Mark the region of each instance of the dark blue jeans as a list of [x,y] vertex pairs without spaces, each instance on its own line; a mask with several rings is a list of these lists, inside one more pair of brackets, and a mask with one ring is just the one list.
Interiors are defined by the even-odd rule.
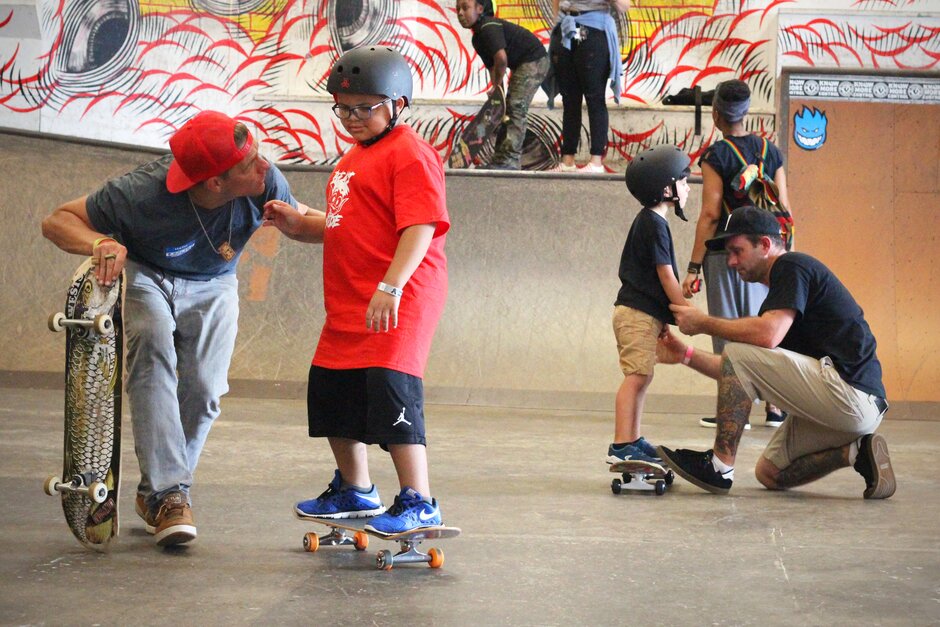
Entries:
[[590,137],[590,155],[595,156],[604,155],[607,146],[609,119],[606,103],[606,92],[610,71],[609,52],[606,35],[603,31],[585,27],[580,30],[586,35],[581,41],[573,40],[571,50],[562,47],[560,37],[560,26],[556,26],[551,35],[550,52],[559,91],[563,101],[562,155],[576,155],[579,146],[583,101],[587,103]]

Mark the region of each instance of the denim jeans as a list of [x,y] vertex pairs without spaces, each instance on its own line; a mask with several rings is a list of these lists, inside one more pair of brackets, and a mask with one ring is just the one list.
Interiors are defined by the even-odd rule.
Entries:
[[128,261],[124,314],[126,346],[126,388],[130,403],[135,446],[141,473],[138,489],[152,509],[169,492],[179,490],[188,495],[196,466],[211,425],[220,412],[220,398],[229,390],[227,377],[236,338],[238,311],[238,281],[233,273],[207,281],[194,281],[166,275],[162,271]]
[[560,27],[556,26],[552,33],[549,50],[563,104],[563,122],[561,155],[573,155],[577,153],[581,136],[582,118],[582,100],[587,106],[590,135],[590,155],[595,156],[603,155],[607,149],[609,118],[605,96],[609,79],[610,70],[609,49],[605,32],[591,28],[582,28],[586,36],[583,40],[573,42],[571,51],[561,45]]

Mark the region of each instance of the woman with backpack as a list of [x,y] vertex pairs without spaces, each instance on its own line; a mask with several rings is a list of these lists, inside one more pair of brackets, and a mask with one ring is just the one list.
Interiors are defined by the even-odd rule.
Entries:
[[[750,105],[750,89],[743,80],[729,80],[719,84],[713,98],[712,115],[715,126],[723,134],[723,139],[712,144],[704,153],[699,162],[703,179],[702,204],[687,273],[682,285],[684,296],[690,299],[704,278],[708,313],[712,316],[732,319],[758,315],[759,309],[767,294],[767,287],[759,283],[746,283],[727,264],[728,254],[724,251],[706,251],[705,240],[721,235],[730,212],[740,206],[758,204],[748,190],[753,180],[769,179],[774,185],[767,185],[767,194],[774,186],[781,214],[789,214],[789,203],[782,154],[773,143],[745,130],[744,120]],[[766,425],[778,428],[786,414],[768,403],[766,410]],[[726,342],[723,338],[712,337],[714,354],[721,354]],[[714,416],[700,419],[701,426],[716,427]],[[756,188],[749,191],[757,195]]]

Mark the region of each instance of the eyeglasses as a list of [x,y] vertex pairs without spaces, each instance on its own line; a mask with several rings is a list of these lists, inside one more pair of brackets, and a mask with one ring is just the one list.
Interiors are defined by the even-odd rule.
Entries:
[[372,106],[363,105],[351,107],[341,104],[334,104],[331,109],[339,119],[345,120],[354,117],[361,121],[367,120],[372,117],[374,110],[378,108],[386,103],[391,101],[391,98],[387,98]]

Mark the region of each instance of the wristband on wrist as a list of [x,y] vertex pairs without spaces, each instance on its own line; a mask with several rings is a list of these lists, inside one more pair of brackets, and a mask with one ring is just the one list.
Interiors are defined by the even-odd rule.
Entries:
[[108,240],[115,241],[112,237],[105,236],[105,237],[98,238],[94,240],[92,248],[93,251],[103,242]]
[[391,295],[395,297],[401,297],[404,293],[403,289],[393,286],[387,284],[383,282],[379,282],[377,288],[378,290]]
[[691,274],[697,274],[701,271],[702,264],[690,261],[687,268],[687,272]]
[[682,360],[682,365],[689,365],[691,360],[694,353],[694,347],[691,345],[689,345],[686,350],[685,354]]

